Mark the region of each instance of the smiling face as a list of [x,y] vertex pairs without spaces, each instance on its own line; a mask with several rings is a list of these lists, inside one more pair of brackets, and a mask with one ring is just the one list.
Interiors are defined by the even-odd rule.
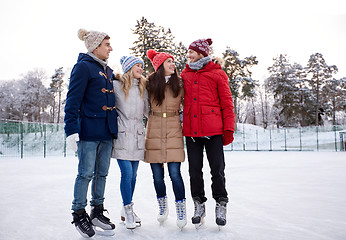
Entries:
[[140,79],[142,75],[143,71],[142,64],[140,63],[135,63],[137,64],[133,65],[131,69],[133,77],[136,79]]
[[204,55],[195,51],[191,49],[188,50],[188,55],[186,56],[190,59],[190,63],[192,63],[196,62],[201,59],[204,58]]
[[109,57],[110,52],[113,50],[110,44],[110,43],[109,39],[104,39],[101,43],[93,52],[94,55],[101,60],[106,61]]
[[163,65],[164,69],[164,72],[165,76],[169,76],[173,74],[175,71],[176,67],[174,62],[172,58],[168,58],[164,61]]

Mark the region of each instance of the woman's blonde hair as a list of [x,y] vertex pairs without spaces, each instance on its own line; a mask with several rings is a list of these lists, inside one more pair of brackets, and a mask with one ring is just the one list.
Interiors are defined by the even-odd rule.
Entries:
[[[133,76],[132,69],[131,69],[121,76],[120,81],[121,79],[122,85],[122,90],[124,91],[125,95],[125,100],[126,100],[129,94],[129,91],[132,85],[132,79],[134,78]],[[146,86],[146,79],[142,76],[137,80],[139,80],[139,84],[138,86],[140,93],[142,99],[144,99]]]

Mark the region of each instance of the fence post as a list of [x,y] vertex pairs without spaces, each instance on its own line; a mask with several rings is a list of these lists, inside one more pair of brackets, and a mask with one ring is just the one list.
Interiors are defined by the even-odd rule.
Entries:
[[64,157],[66,157],[66,149],[67,151],[66,146],[67,148],[66,143],[66,136],[64,133]]
[[302,132],[301,128],[299,128],[300,138],[300,151],[302,151],[302,137],[301,139]]
[[318,130],[318,126],[316,126],[317,142],[317,151],[319,151],[319,139]]
[[285,149],[283,150],[287,151],[287,147],[286,136],[286,127],[284,130],[285,144]]
[[259,151],[258,144],[258,130],[256,130],[256,139],[257,151]]
[[243,124],[243,151],[245,151],[245,135],[244,126],[244,122]]
[[44,138],[43,142],[44,146],[44,158],[46,158],[46,124],[43,124]]
[[337,153],[337,136],[336,131],[336,127],[334,124],[333,129],[334,127],[335,142],[335,150]]
[[23,146],[24,142],[23,138],[24,136],[23,137],[24,128],[23,123],[20,123],[20,145],[21,157],[23,160],[24,145]]
[[272,131],[270,128],[270,151],[272,151]]

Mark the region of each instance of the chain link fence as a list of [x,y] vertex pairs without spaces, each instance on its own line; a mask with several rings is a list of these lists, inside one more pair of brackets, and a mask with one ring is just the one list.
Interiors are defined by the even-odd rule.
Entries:
[[[234,135],[235,139],[233,143],[223,148],[227,151],[346,151],[346,126],[339,125],[335,126],[308,127],[302,128],[266,129],[256,126],[245,124],[237,124],[237,130]],[[75,153],[66,147],[66,140],[64,130],[64,124],[31,123],[27,122],[3,122],[0,122],[0,157],[18,157],[22,158],[26,156],[63,156],[74,155]]]

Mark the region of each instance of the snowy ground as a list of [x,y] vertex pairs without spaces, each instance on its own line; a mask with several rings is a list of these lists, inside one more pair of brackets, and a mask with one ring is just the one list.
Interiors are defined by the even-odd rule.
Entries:
[[[126,229],[120,222],[121,197],[119,190],[120,173],[116,161],[112,162],[107,184],[105,206],[108,210],[110,218],[117,226],[113,237],[96,236],[92,239],[131,239],[135,240],[150,239],[208,240],[217,239],[258,240],[341,240],[346,238],[346,153],[338,152],[226,152],[226,165],[227,187],[230,198],[228,209],[228,224],[219,232],[214,220],[214,201],[211,197],[209,168],[206,162],[205,167],[206,192],[208,198],[206,224],[197,232],[190,220],[194,210],[189,191],[189,181],[186,162],[181,166],[186,187],[188,223],[182,232],[175,226],[175,215],[172,188],[169,178],[166,178],[169,201],[170,213],[167,222],[162,226],[156,221],[157,205],[149,164],[140,163],[134,199],[136,213],[142,218],[142,226],[133,232]],[[71,223],[71,206],[73,185],[76,172],[77,158],[50,157],[45,159],[41,158],[0,158],[0,183],[1,201],[0,240],[75,239],[82,239]]]

